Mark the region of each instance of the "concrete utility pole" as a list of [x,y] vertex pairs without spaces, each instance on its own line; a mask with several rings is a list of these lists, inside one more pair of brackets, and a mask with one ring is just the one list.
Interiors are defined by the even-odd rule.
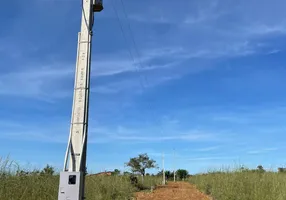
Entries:
[[90,76],[91,54],[92,31],[94,19],[94,12],[99,12],[103,9],[102,0],[82,0],[82,10],[81,31],[78,35],[78,42],[77,57],[74,90],[72,113],[70,131],[64,163],[64,167],[63,172],[60,173],[60,182],[59,187],[58,200],[83,200],[84,196],[86,165],[88,122]]
[[174,178],[174,183],[176,180],[176,175],[175,162],[175,149],[173,150],[174,162],[173,160],[174,166],[173,172]]
[[165,185],[166,184],[165,175],[164,161],[164,152],[162,155],[162,168],[163,172],[162,170],[163,174],[163,179],[162,184]]

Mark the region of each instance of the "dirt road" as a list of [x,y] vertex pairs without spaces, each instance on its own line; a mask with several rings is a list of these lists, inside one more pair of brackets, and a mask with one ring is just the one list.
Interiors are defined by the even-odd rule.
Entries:
[[169,185],[164,186],[160,186],[155,190],[151,193],[152,192],[142,192],[136,193],[136,200],[211,200],[211,198],[203,194],[195,188],[195,186],[185,182],[177,182],[175,183],[171,182],[167,184]]

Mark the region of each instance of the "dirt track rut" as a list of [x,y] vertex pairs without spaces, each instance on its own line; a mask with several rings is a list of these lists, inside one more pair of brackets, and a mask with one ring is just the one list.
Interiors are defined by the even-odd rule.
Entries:
[[211,200],[211,198],[202,193],[198,190],[197,190],[195,186],[185,182],[179,182],[173,183],[175,182],[171,182],[164,186],[160,186],[156,188],[157,189],[152,192],[140,192],[136,193],[136,200]]

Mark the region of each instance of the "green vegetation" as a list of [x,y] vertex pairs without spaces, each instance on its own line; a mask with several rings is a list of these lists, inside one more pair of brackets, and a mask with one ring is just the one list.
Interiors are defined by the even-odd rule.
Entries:
[[130,170],[134,173],[139,173],[143,176],[141,177],[145,176],[146,172],[146,169],[156,168],[156,161],[153,160],[149,158],[149,157],[146,153],[144,154],[140,154],[138,157],[130,158],[130,160],[126,165],[132,169]]
[[129,199],[133,196],[134,192],[145,189],[151,190],[151,186],[155,186],[160,184],[162,180],[154,177],[145,177],[144,184],[140,183],[132,185],[130,181],[130,177],[128,176],[88,176],[86,180],[86,199],[89,200],[112,200],[116,199],[121,200]]
[[[59,175],[55,171],[53,167],[48,165],[43,170],[31,170],[21,169],[17,164],[6,159],[4,160],[0,158],[0,199],[6,200],[53,200],[57,199],[59,179]],[[86,178],[86,200],[125,200],[129,199],[133,196],[134,192],[146,189],[150,190],[152,186],[158,186],[161,182],[161,178],[153,176],[145,177],[144,183],[131,183],[131,175],[120,175],[118,170],[114,170],[113,176],[102,176],[88,175]],[[137,179],[140,177],[133,176]]]
[[176,172],[177,178],[180,180],[185,180],[189,174],[187,170],[182,169],[178,169]]
[[203,174],[194,176],[190,179],[190,182],[196,184],[198,188],[203,192],[219,200],[286,200],[286,174],[281,168],[279,173],[273,172],[266,172],[261,165],[256,168],[258,169],[253,169],[241,168],[237,170],[227,170],[223,171],[211,172],[207,174]]
[[[286,168],[278,168],[278,172],[268,172],[261,165],[254,169],[249,169],[242,167],[236,170],[221,170],[193,176],[187,180],[196,185],[203,192],[211,196],[217,200],[286,200]],[[41,170],[29,170],[21,169],[17,164],[6,159],[4,160],[0,158],[0,199],[15,200],[52,200],[57,199],[59,176],[53,167],[48,165]],[[111,176],[104,176],[88,175],[86,178],[86,200],[125,200],[132,199],[134,192],[142,190],[148,190],[162,183],[162,174],[161,170],[157,175],[145,175],[144,182],[138,181],[142,175],[135,175],[127,172],[122,173],[116,168]],[[184,180],[189,173],[185,170],[176,170],[177,178]],[[172,179],[173,172],[165,171],[166,178]]]
[[38,199],[45,200],[55,199],[57,193],[59,177],[57,176],[53,176],[53,169],[49,165],[41,171],[37,170],[30,171],[26,170],[20,170],[18,165],[13,162],[9,161],[9,159],[4,160],[0,158],[0,199],[19,200],[27,200],[29,199],[34,200]]
[[[175,172],[176,180],[181,181],[186,180],[189,175],[189,172],[187,170],[183,169],[179,169]],[[166,180],[172,181],[174,178],[174,172],[172,171],[166,170],[165,172],[165,176]],[[162,170],[158,172],[156,176],[161,177],[163,176],[163,170]]]

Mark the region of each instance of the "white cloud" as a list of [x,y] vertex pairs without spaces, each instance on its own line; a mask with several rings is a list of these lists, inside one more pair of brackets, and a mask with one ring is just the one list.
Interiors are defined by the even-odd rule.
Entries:
[[[103,126],[93,122],[90,122],[89,135],[89,143],[107,143],[117,141],[115,142],[150,143],[154,143],[166,141],[174,141],[195,142],[218,141],[222,142],[222,140],[219,133],[214,133],[202,130],[180,130],[175,127],[166,131],[162,125],[153,124],[149,127],[126,128],[126,126],[120,126],[113,128],[110,126]],[[36,123],[17,121],[2,121],[0,124],[6,124],[2,126],[3,132],[0,137],[4,139],[28,141],[39,141],[49,143],[66,143],[69,132],[69,122],[60,118],[58,120],[44,125],[42,120],[38,120]],[[45,129],[41,128],[46,125]]]
[[261,35],[278,34],[285,34],[286,32],[286,23],[284,24],[267,25],[265,24],[256,24],[251,27],[248,27],[243,30],[248,34],[253,35]]
[[[51,102],[55,99],[68,97],[72,97],[72,92],[75,64],[59,63],[41,63],[29,65],[24,63],[21,69],[18,68],[12,72],[9,72],[0,74],[0,95],[11,96],[31,97]],[[103,78],[128,73],[134,73],[128,79],[120,80],[115,79],[103,84],[99,84],[90,90],[92,91],[102,93],[117,93],[118,91],[127,90],[130,86],[133,90],[134,82],[138,84],[138,79],[142,79],[142,71],[149,71],[161,68],[171,67],[177,63],[177,61],[167,62],[160,64],[145,65],[145,63],[152,59],[168,57],[169,58],[173,56],[176,57],[180,48],[167,48],[162,49],[153,49],[153,51],[147,51],[140,58],[141,63],[143,63],[143,69],[139,64],[139,59],[137,59],[137,63],[133,63],[131,58],[121,53],[116,53],[109,55],[97,56],[101,59],[95,59],[92,63],[92,72],[91,77],[92,79]],[[147,82],[144,80],[140,80],[145,87],[152,87],[161,83],[178,77],[174,75],[170,76],[166,75]],[[70,85],[66,85],[67,81]]]
[[[50,128],[44,130],[38,127],[34,127],[30,125],[31,126],[27,126],[24,128],[10,127],[9,129],[5,129],[4,133],[0,135],[0,138],[5,139],[7,139],[17,141],[17,140],[25,142],[26,141],[35,141],[47,143],[67,143],[68,137],[68,132],[62,131],[64,129]],[[68,130],[68,129],[69,128],[65,129]],[[60,134],[57,133],[62,133]]]
[[172,140],[176,140],[191,141],[197,141],[212,140],[210,139],[214,137],[211,135],[207,135],[202,133],[200,134],[180,134],[176,136],[175,135],[163,136],[140,136],[124,135],[114,136],[113,139],[137,141],[140,142],[155,142]]
[[[108,127],[102,128],[98,131],[98,130],[91,129],[91,138],[90,143],[101,141],[130,141],[139,143],[146,142],[150,143],[151,142],[176,141],[192,141],[196,142],[211,141],[217,141],[217,134],[210,133],[202,131],[194,130],[185,131],[175,130],[170,130],[167,132],[163,131],[164,135],[156,130],[158,127],[151,128],[147,128],[129,129],[121,126],[115,129],[107,128]],[[159,132],[155,135],[150,133],[154,132]]]
[[[137,10],[135,16],[131,13],[131,19],[138,20],[137,23],[143,21],[148,24],[159,23],[158,29],[165,27],[160,25],[162,18],[164,23],[169,23],[163,35],[152,32],[146,31],[145,35],[153,38],[152,43],[152,47],[170,45],[183,45],[184,50],[193,54],[197,53],[201,58],[224,58],[250,55],[256,53],[262,53],[259,51],[269,51],[269,49],[263,49],[256,44],[266,39],[265,37],[271,38],[276,36],[276,34],[285,34],[286,24],[282,19],[286,17],[284,11],[277,6],[285,4],[283,1],[279,0],[264,7],[255,7],[255,9],[250,9],[250,5],[255,6],[255,1],[242,2],[238,4],[220,0],[222,1],[199,1],[187,3],[177,3],[177,9],[181,12],[175,14],[169,10],[174,5],[160,1],[156,2],[156,6],[163,9],[154,11],[154,5],[147,5],[148,15],[144,12]],[[274,16],[269,10],[276,10],[277,12]],[[142,24],[143,28],[149,26]],[[270,49],[273,44],[268,44]],[[139,31],[134,30],[136,35]]]
[[212,147],[208,147],[197,149],[194,151],[203,152],[208,152],[219,149],[221,147],[219,146],[210,146]]
[[[152,77],[154,83],[150,83],[150,86],[155,86],[158,82],[162,83],[166,81],[177,79],[190,72],[184,68],[193,68],[197,63],[193,64],[193,59],[201,58],[208,59],[224,58],[227,59],[233,57],[246,56],[258,53],[276,53],[282,50],[268,42],[261,46],[264,36],[273,37],[277,34],[286,34],[286,24],[281,18],[284,14],[277,6],[279,3],[283,5],[281,1],[268,5],[269,9],[276,7],[278,9],[277,13],[267,18],[263,14],[265,9],[257,7],[255,11],[249,10],[249,5],[253,5],[253,1],[235,6],[224,1],[203,1],[186,3],[178,3],[177,8],[180,12],[173,13],[173,4],[161,1],[150,4],[142,3],[132,5],[135,9],[126,9],[130,20],[133,35],[136,39],[137,47],[128,45],[129,50],[125,48],[114,53],[108,53],[101,55],[95,55],[92,64],[92,74],[93,78],[105,78],[109,79],[105,83],[97,85],[91,90],[98,93],[105,93],[114,94],[124,90],[130,90],[130,86],[138,81],[138,76],[137,69],[140,68],[140,73],[150,73],[156,70],[161,71]],[[59,87],[64,82],[66,78],[73,80],[74,63],[64,64],[70,67],[59,67],[63,64],[52,64],[52,67],[41,69],[44,64],[43,63],[32,66],[28,66],[28,70],[18,71],[8,74],[0,74],[0,95],[13,95],[30,97],[44,99],[51,101],[56,98],[71,97],[73,92]],[[111,75],[118,77],[124,74],[128,76],[128,81],[114,79],[110,79]],[[168,24],[165,32],[164,27],[159,25],[154,29],[149,25],[153,23]],[[130,50],[135,58],[135,64],[128,53]],[[182,62],[188,60],[190,63],[182,67]],[[177,69],[175,76],[173,73],[169,68]],[[112,10],[110,1],[106,10]],[[140,53],[140,58],[137,56],[135,47]],[[16,54],[21,54],[21,48],[15,48],[20,52]],[[126,33],[131,31],[129,29],[125,29]],[[142,4],[146,10],[142,11]],[[111,38],[110,43],[115,42]],[[162,37],[161,28],[164,33]],[[156,33],[157,29],[161,34]],[[124,19],[124,23],[129,23]],[[144,21],[145,24],[139,24]],[[99,19],[104,20],[104,17]]]
[[215,160],[235,160],[236,158],[236,157],[220,156],[215,156],[213,157],[202,157],[190,158],[187,160],[192,161],[200,161]]
[[[148,49],[144,49],[140,51],[140,56],[133,54],[132,58],[128,53],[130,51],[135,51],[134,47],[132,48],[126,49],[126,52],[117,52],[108,54],[100,55],[96,55],[92,62],[92,76],[96,77],[103,76],[110,76],[128,72],[134,72],[150,70],[159,69],[157,68],[175,67],[179,60],[185,59],[191,56],[197,56],[185,51],[182,47],[178,46],[173,46],[169,47],[155,48]],[[168,59],[157,65],[151,62],[156,59]]]
[[42,100],[46,101],[50,101],[54,98],[64,97],[67,95],[66,91],[61,90],[63,85],[61,83],[71,77],[72,77],[73,71],[70,67],[64,67],[63,68],[61,64],[44,66],[40,64],[39,65],[27,66],[23,67],[25,70],[21,70],[5,73],[0,74],[0,95],[11,96],[31,97]]
[[252,150],[247,152],[247,154],[265,154],[272,151],[276,151],[280,149],[279,148],[273,147],[269,148],[265,148],[257,150]]
[[3,131],[0,135],[0,139],[7,139],[17,141],[34,141],[48,143],[67,143],[69,131],[69,123],[61,117],[54,118],[47,121],[40,117],[37,118],[37,120],[29,120],[25,117],[23,118],[19,117],[19,119],[9,119],[0,121],[0,125]]

